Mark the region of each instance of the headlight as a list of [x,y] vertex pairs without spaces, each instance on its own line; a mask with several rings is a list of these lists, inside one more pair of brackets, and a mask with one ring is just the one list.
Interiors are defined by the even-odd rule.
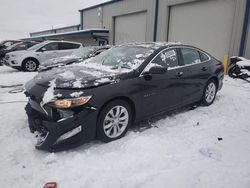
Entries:
[[63,109],[64,109],[80,106],[85,104],[90,100],[92,96],[85,96],[83,97],[71,99],[61,99],[54,101],[48,104],[56,108]]
[[17,55],[11,54],[11,57],[15,57]]

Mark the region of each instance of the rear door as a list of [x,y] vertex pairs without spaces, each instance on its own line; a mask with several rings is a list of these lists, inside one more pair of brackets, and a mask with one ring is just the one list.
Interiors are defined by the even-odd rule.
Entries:
[[146,73],[151,67],[156,66],[160,66],[168,68],[167,72],[162,74],[143,74],[140,79],[143,84],[143,89],[141,100],[142,98],[142,107],[144,116],[149,116],[159,112],[171,109],[179,105],[181,101],[181,89],[177,82],[179,78],[177,75],[177,69],[179,65],[178,62],[179,62],[176,49],[165,49],[158,54],[147,66],[144,70],[144,73]]
[[210,76],[210,70],[208,61],[209,61],[208,56],[207,56],[202,52],[194,48],[184,47],[183,47],[178,49],[178,50],[180,54],[182,65],[178,70],[179,77],[179,81],[183,88],[182,97],[182,103],[185,104],[195,102],[201,99],[204,89],[205,86],[207,81]]

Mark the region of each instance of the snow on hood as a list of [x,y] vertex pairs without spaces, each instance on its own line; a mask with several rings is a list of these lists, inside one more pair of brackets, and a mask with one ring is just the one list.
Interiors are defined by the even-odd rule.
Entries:
[[56,86],[55,79],[51,81],[50,80],[49,86],[47,90],[44,94],[43,99],[41,103],[44,104],[45,104],[51,101],[57,97],[54,95],[54,89]]
[[119,72],[117,71],[110,71],[97,69],[89,67],[79,66],[75,65],[73,66],[61,67],[40,73],[35,76],[34,79],[36,83],[42,85],[46,87],[48,87],[52,85],[57,88],[85,88],[94,87],[105,84],[116,82],[120,79],[118,79]]

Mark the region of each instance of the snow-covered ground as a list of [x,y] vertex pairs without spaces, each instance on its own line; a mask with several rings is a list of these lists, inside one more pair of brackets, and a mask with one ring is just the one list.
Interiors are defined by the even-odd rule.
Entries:
[[[107,188],[135,188],[146,187],[164,188],[168,187],[198,188],[205,187],[250,188],[250,84],[241,80],[234,80],[226,76],[223,89],[219,92],[214,104],[208,107],[199,107],[193,110],[187,109],[182,109],[170,114],[154,118],[149,122],[145,122],[131,129],[125,137],[117,141],[106,144],[95,141],[72,150],[58,153],[48,153],[34,149],[35,138],[29,131],[24,108],[26,99],[23,93],[11,94],[7,93],[13,88],[0,88],[0,187],[23,188],[41,188],[47,182],[56,180],[59,188]],[[33,77],[36,73],[29,73],[19,72],[7,67],[0,67],[0,85],[22,84]]]

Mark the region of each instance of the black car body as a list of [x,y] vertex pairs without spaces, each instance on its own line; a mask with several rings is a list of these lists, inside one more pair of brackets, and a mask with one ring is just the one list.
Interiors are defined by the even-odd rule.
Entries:
[[230,58],[230,63],[228,69],[228,75],[233,78],[237,78],[245,80],[248,82],[249,82],[250,74],[250,60],[246,59],[242,57],[240,57],[234,56]]
[[87,46],[89,47],[84,47],[79,53],[71,55],[72,56],[66,56],[50,59],[47,61],[42,64],[44,65],[40,65],[38,71],[40,72],[49,70],[53,68],[60,67],[68,65],[75,63],[79,63],[89,58],[94,57],[97,55],[98,55],[106,50],[110,49],[112,47],[110,46]]
[[0,63],[4,63],[4,58],[7,53],[15,51],[25,50],[33,46],[34,45],[38,44],[40,42],[30,41],[26,41],[22,42],[16,43],[6,48],[1,49],[0,52]]
[[[127,126],[134,122],[140,121],[165,111],[172,110],[182,106],[202,101],[208,106],[213,102],[216,92],[221,89],[224,75],[223,65],[214,58],[205,52],[197,48],[186,45],[171,43],[143,43],[141,44],[129,44],[116,47],[106,51],[99,55],[89,61],[72,66],[64,67],[38,74],[35,78],[26,84],[26,95],[30,98],[25,110],[27,111],[31,132],[37,131],[41,133],[41,136],[36,147],[43,150],[54,151],[62,150],[76,146],[93,139],[97,136],[101,140],[105,142],[111,141],[122,137],[126,132]],[[103,131],[107,131],[104,127],[109,127],[112,123],[112,127],[104,134]],[[209,98],[208,103],[205,99],[211,93],[213,98]],[[109,120],[112,115],[117,119]],[[213,91],[209,91],[210,85]],[[119,133],[121,127],[123,132]],[[118,135],[116,138],[111,135]],[[123,123],[126,127],[122,127]]]
[[19,43],[23,41],[19,40],[4,40],[6,41],[1,41],[0,44],[0,50],[3,49],[5,49],[10,46],[16,43]]

